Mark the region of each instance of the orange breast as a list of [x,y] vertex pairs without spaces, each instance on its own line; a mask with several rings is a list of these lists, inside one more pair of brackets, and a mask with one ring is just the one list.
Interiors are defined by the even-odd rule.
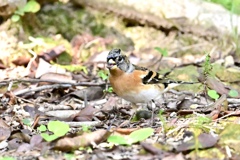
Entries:
[[[135,71],[131,73],[127,73],[122,71],[119,69],[115,69],[110,71],[110,74],[111,72],[109,79],[115,93],[119,96],[127,100],[133,102],[131,101],[142,103],[140,102],[148,101],[152,99],[156,98],[156,95],[160,94],[161,90],[162,91],[160,86],[151,84],[143,84],[142,81],[141,77],[143,77],[147,74],[144,71],[136,70]],[[147,94],[147,98],[145,95],[144,91],[148,91]],[[149,93],[150,89],[153,93],[153,94]]]

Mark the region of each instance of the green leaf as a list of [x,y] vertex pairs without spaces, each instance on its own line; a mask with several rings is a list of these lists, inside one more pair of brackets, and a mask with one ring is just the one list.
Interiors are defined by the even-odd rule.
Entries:
[[139,142],[144,140],[153,134],[154,130],[151,128],[142,128],[144,129],[140,129],[133,132],[129,135],[130,143],[134,143]]
[[105,91],[104,89],[104,92],[112,93],[113,92],[113,88],[112,87],[108,87]]
[[108,77],[105,71],[101,70],[98,72],[98,76],[104,80],[108,79]]
[[109,136],[107,140],[107,141],[112,143],[115,144],[124,145],[128,145],[129,144],[127,140],[122,136],[112,135],[113,136]]
[[44,125],[40,125],[37,129],[38,131],[43,132],[47,130],[46,126]]
[[23,16],[25,12],[23,8],[17,8],[19,9],[14,12],[14,13],[18,15]]
[[219,94],[214,90],[208,90],[207,94],[212,98],[216,100],[219,98]]
[[0,157],[0,160],[15,160],[17,158],[6,156],[2,156],[4,157]]
[[24,124],[28,126],[32,125],[31,124],[31,121],[29,119],[25,118],[22,120],[23,124]]
[[209,52],[206,56],[204,64],[204,75],[206,76],[211,75],[211,72],[213,68],[211,62],[211,58],[209,54]]
[[234,90],[230,90],[228,94],[229,94],[229,96],[233,97],[237,97],[239,95],[238,91]]
[[34,0],[30,0],[30,2],[29,0],[25,6],[24,6],[23,10],[26,12],[30,12],[35,13],[39,11],[40,9],[40,4]]
[[41,136],[48,142],[50,142],[58,138],[60,137],[56,135],[55,134],[51,135],[50,135],[46,133],[42,133]]
[[163,55],[161,56],[165,56],[163,57],[168,56],[168,52],[166,48],[163,48],[163,49],[159,47],[155,47],[154,49],[160,53]]
[[[51,135],[50,135],[46,133],[42,133],[41,135],[46,141],[50,142],[66,134],[69,130],[70,129],[68,124],[58,121],[50,121],[47,126],[48,126],[48,130],[54,133]],[[40,131],[47,131],[46,126],[42,125],[37,129]]]
[[113,92],[113,88],[111,87],[109,87],[107,91],[110,93],[112,93]]
[[65,159],[68,160],[75,160],[76,159],[76,155],[75,155],[71,153],[65,153],[64,156]]
[[70,129],[68,124],[64,123],[65,122],[55,121],[50,121],[48,124],[48,130],[54,133],[54,135],[58,136],[59,137],[64,136],[69,130]]
[[202,125],[210,123],[212,120],[211,118],[203,116],[199,116],[198,118],[197,116],[197,123],[198,125]]
[[12,14],[11,20],[14,22],[16,22],[20,20],[20,16],[15,14],[13,16]]
[[82,125],[82,131],[85,132],[89,132],[90,128],[90,126],[86,125]]

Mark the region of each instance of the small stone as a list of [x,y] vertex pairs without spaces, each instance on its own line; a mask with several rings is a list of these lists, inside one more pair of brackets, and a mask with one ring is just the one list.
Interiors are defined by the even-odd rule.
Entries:
[[225,67],[229,67],[234,65],[234,60],[232,56],[226,56],[225,59],[224,65]]

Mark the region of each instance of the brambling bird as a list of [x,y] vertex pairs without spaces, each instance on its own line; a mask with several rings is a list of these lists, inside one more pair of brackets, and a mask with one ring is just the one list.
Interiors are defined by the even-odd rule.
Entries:
[[132,103],[133,108],[136,109],[136,103],[147,103],[159,98],[160,98],[163,93],[176,86],[180,84],[192,84],[192,82],[173,81],[166,78],[166,75],[161,75],[158,73],[153,71],[146,68],[135,65],[130,62],[126,55],[122,54],[120,49],[112,49],[109,53],[107,57],[107,67],[110,72],[109,80],[114,92],[119,96],[124,99]]

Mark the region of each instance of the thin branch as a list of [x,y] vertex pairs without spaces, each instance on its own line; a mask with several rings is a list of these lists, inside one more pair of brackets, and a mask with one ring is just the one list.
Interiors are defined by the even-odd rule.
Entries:
[[28,88],[18,91],[14,92],[14,95],[17,96],[22,95],[27,93],[36,92],[43,90],[49,89],[62,88],[66,88],[74,86],[101,86],[108,85],[105,83],[99,83],[81,82],[77,83],[71,82],[65,82],[53,80],[49,80],[33,79],[14,79],[10,80],[2,81],[0,84],[3,83],[7,83],[5,84],[11,83],[15,81],[20,82],[26,82],[35,83],[44,82],[57,83],[55,84],[49,85],[45,85],[33,88]]
[[[107,84],[105,83],[100,83],[84,82],[76,82],[78,83],[73,82],[69,82],[65,81],[66,82],[62,81],[52,80],[34,79],[12,79],[10,80],[5,80],[0,82],[0,87],[1,85],[1,84],[3,85],[5,85],[11,82],[11,81],[24,82],[34,83],[45,82],[53,83],[62,84],[67,84],[73,86],[103,86]],[[4,84],[1,83],[6,83]]]
[[35,92],[48,89],[61,88],[59,87],[64,88],[70,87],[73,85],[69,84],[54,84],[52,85],[46,85],[33,88],[28,88],[18,91],[14,92],[14,95],[17,96],[31,92]]

